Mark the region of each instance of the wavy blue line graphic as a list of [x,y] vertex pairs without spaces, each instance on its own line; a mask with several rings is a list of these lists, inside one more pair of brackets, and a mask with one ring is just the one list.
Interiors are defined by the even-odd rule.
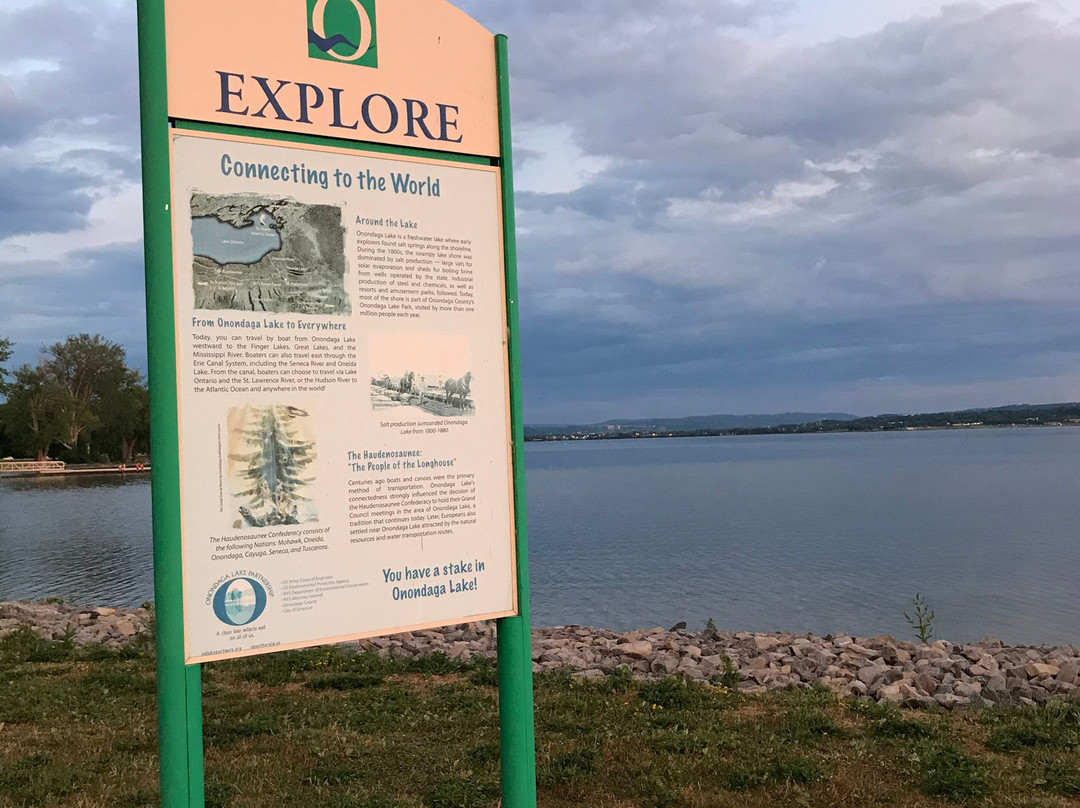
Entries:
[[355,50],[358,46],[339,33],[326,38],[319,36],[316,32],[309,28],[308,31],[308,43],[314,45],[321,51],[325,53],[330,51],[334,47],[340,44],[346,44]]

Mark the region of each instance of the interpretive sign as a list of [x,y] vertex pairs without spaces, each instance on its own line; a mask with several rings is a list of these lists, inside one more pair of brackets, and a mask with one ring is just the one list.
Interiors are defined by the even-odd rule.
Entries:
[[138,0],[148,352],[152,422],[154,551],[161,808],[201,808],[203,801],[201,662],[487,618],[497,619],[502,804],[508,808],[536,808],[536,795],[513,194],[506,38],[492,34],[444,0]]
[[216,135],[172,134],[172,197],[179,394],[186,658],[196,661],[515,613],[515,591],[508,388],[498,169]]

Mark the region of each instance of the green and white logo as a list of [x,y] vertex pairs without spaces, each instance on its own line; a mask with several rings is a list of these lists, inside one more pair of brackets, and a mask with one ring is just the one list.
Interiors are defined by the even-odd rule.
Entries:
[[375,0],[307,0],[308,40],[309,57],[368,67],[377,67]]

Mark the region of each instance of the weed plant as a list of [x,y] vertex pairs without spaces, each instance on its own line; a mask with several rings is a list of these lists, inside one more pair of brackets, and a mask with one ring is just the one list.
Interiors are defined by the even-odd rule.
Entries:
[[905,619],[915,632],[917,637],[921,643],[926,644],[931,642],[933,638],[933,623],[936,617],[935,612],[928,607],[921,593],[917,593],[912,602],[914,609],[914,615],[904,614]]

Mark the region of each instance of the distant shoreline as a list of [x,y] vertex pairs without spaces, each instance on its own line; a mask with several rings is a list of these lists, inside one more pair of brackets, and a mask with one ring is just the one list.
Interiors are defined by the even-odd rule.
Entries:
[[837,426],[814,423],[766,427],[745,427],[721,429],[630,431],[594,431],[532,434],[524,437],[525,442],[546,442],[592,440],[624,440],[662,438],[712,437],[730,437],[768,435],[813,435],[817,434],[913,432],[947,430],[966,430],[1045,427],[1071,427],[1080,426],[1080,418],[1066,421],[983,423],[923,424],[917,425],[865,427],[845,426],[845,422],[837,422]]

